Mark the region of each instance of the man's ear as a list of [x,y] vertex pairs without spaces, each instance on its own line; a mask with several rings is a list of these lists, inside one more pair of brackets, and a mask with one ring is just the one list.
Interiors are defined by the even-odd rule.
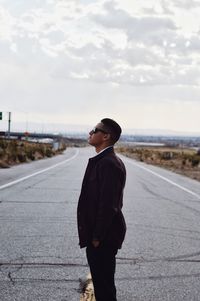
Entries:
[[109,133],[105,133],[103,137],[104,137],[104,141],[107,141],[111,139],[111,135]]

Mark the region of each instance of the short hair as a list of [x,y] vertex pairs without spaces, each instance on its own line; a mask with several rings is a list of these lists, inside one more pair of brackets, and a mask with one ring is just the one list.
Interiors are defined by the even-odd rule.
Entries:
[[112,119],[108,118],[105,118],[100,121],[105,125],[105,126],[108,130],[111,136],[111,139],[113,143],[115,143],[119,140],[122,130],[120,126],[117,122]]

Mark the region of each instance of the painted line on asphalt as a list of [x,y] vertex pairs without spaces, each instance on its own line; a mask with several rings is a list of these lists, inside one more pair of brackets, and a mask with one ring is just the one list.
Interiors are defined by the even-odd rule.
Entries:
[[180,189],[198,198],[199,199],[200,199],[200,195],[188,189],[181,185],[180,185],[173,181],[163,176],[156,172],[155,172],[148,168],[134,162],[130,159],[126,159],[125,157],[125,161],[126,161],[131,164],[140,168],[141,169],[142,169],[154,175],[163,180]]
[[39,171],[24,177],[18,179],[8,183],[0,186],[0,190],[7,188],[21,182],[26,180],[30,178],[43,173],[50,170],[67,163],[71,161],[77,157],[79,153],[79,152],[80,151],[76,150],[75,154],[71,157],[63,161],[53,165],[47,168],[40,170]]

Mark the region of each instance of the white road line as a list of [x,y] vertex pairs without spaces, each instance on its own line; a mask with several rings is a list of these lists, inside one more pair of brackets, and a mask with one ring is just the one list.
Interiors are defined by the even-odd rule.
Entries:
[[140,168],[141,169],[142,169],[152,174],[165,181],[186,192],[198,198],[199,199],[200,199],[200,195],[188,189],[183,186],[178,184],[167,178],[163,176],[162,176],[156,172],[155,172],[148,168],[136,163],[130,159],[127,159],[123,157],[125,160],[126,161],[131,164]]
[[0,190],[7,188],[21,182],[26,180],[39,174],[41,174],[45,172],[55,168],[66,163],[71,161],[76,158],[79,152],[80,151],[76,150],[76,153],[71,157],[63,161],[53,165],[49,167],[34,173],[24,177],[18,179],[14,181],[8,183],[1,186],[0,185]]

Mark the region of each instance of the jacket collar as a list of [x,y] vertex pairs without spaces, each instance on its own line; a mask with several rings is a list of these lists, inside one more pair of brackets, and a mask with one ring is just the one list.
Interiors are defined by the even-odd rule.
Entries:
[[92,162],[97,161],[108,154],[113,153],[114,153],[114,149],[112,145],[111,147],[109,147],[104,150],[95,156],[89,159],[89,161],[94,161]]

